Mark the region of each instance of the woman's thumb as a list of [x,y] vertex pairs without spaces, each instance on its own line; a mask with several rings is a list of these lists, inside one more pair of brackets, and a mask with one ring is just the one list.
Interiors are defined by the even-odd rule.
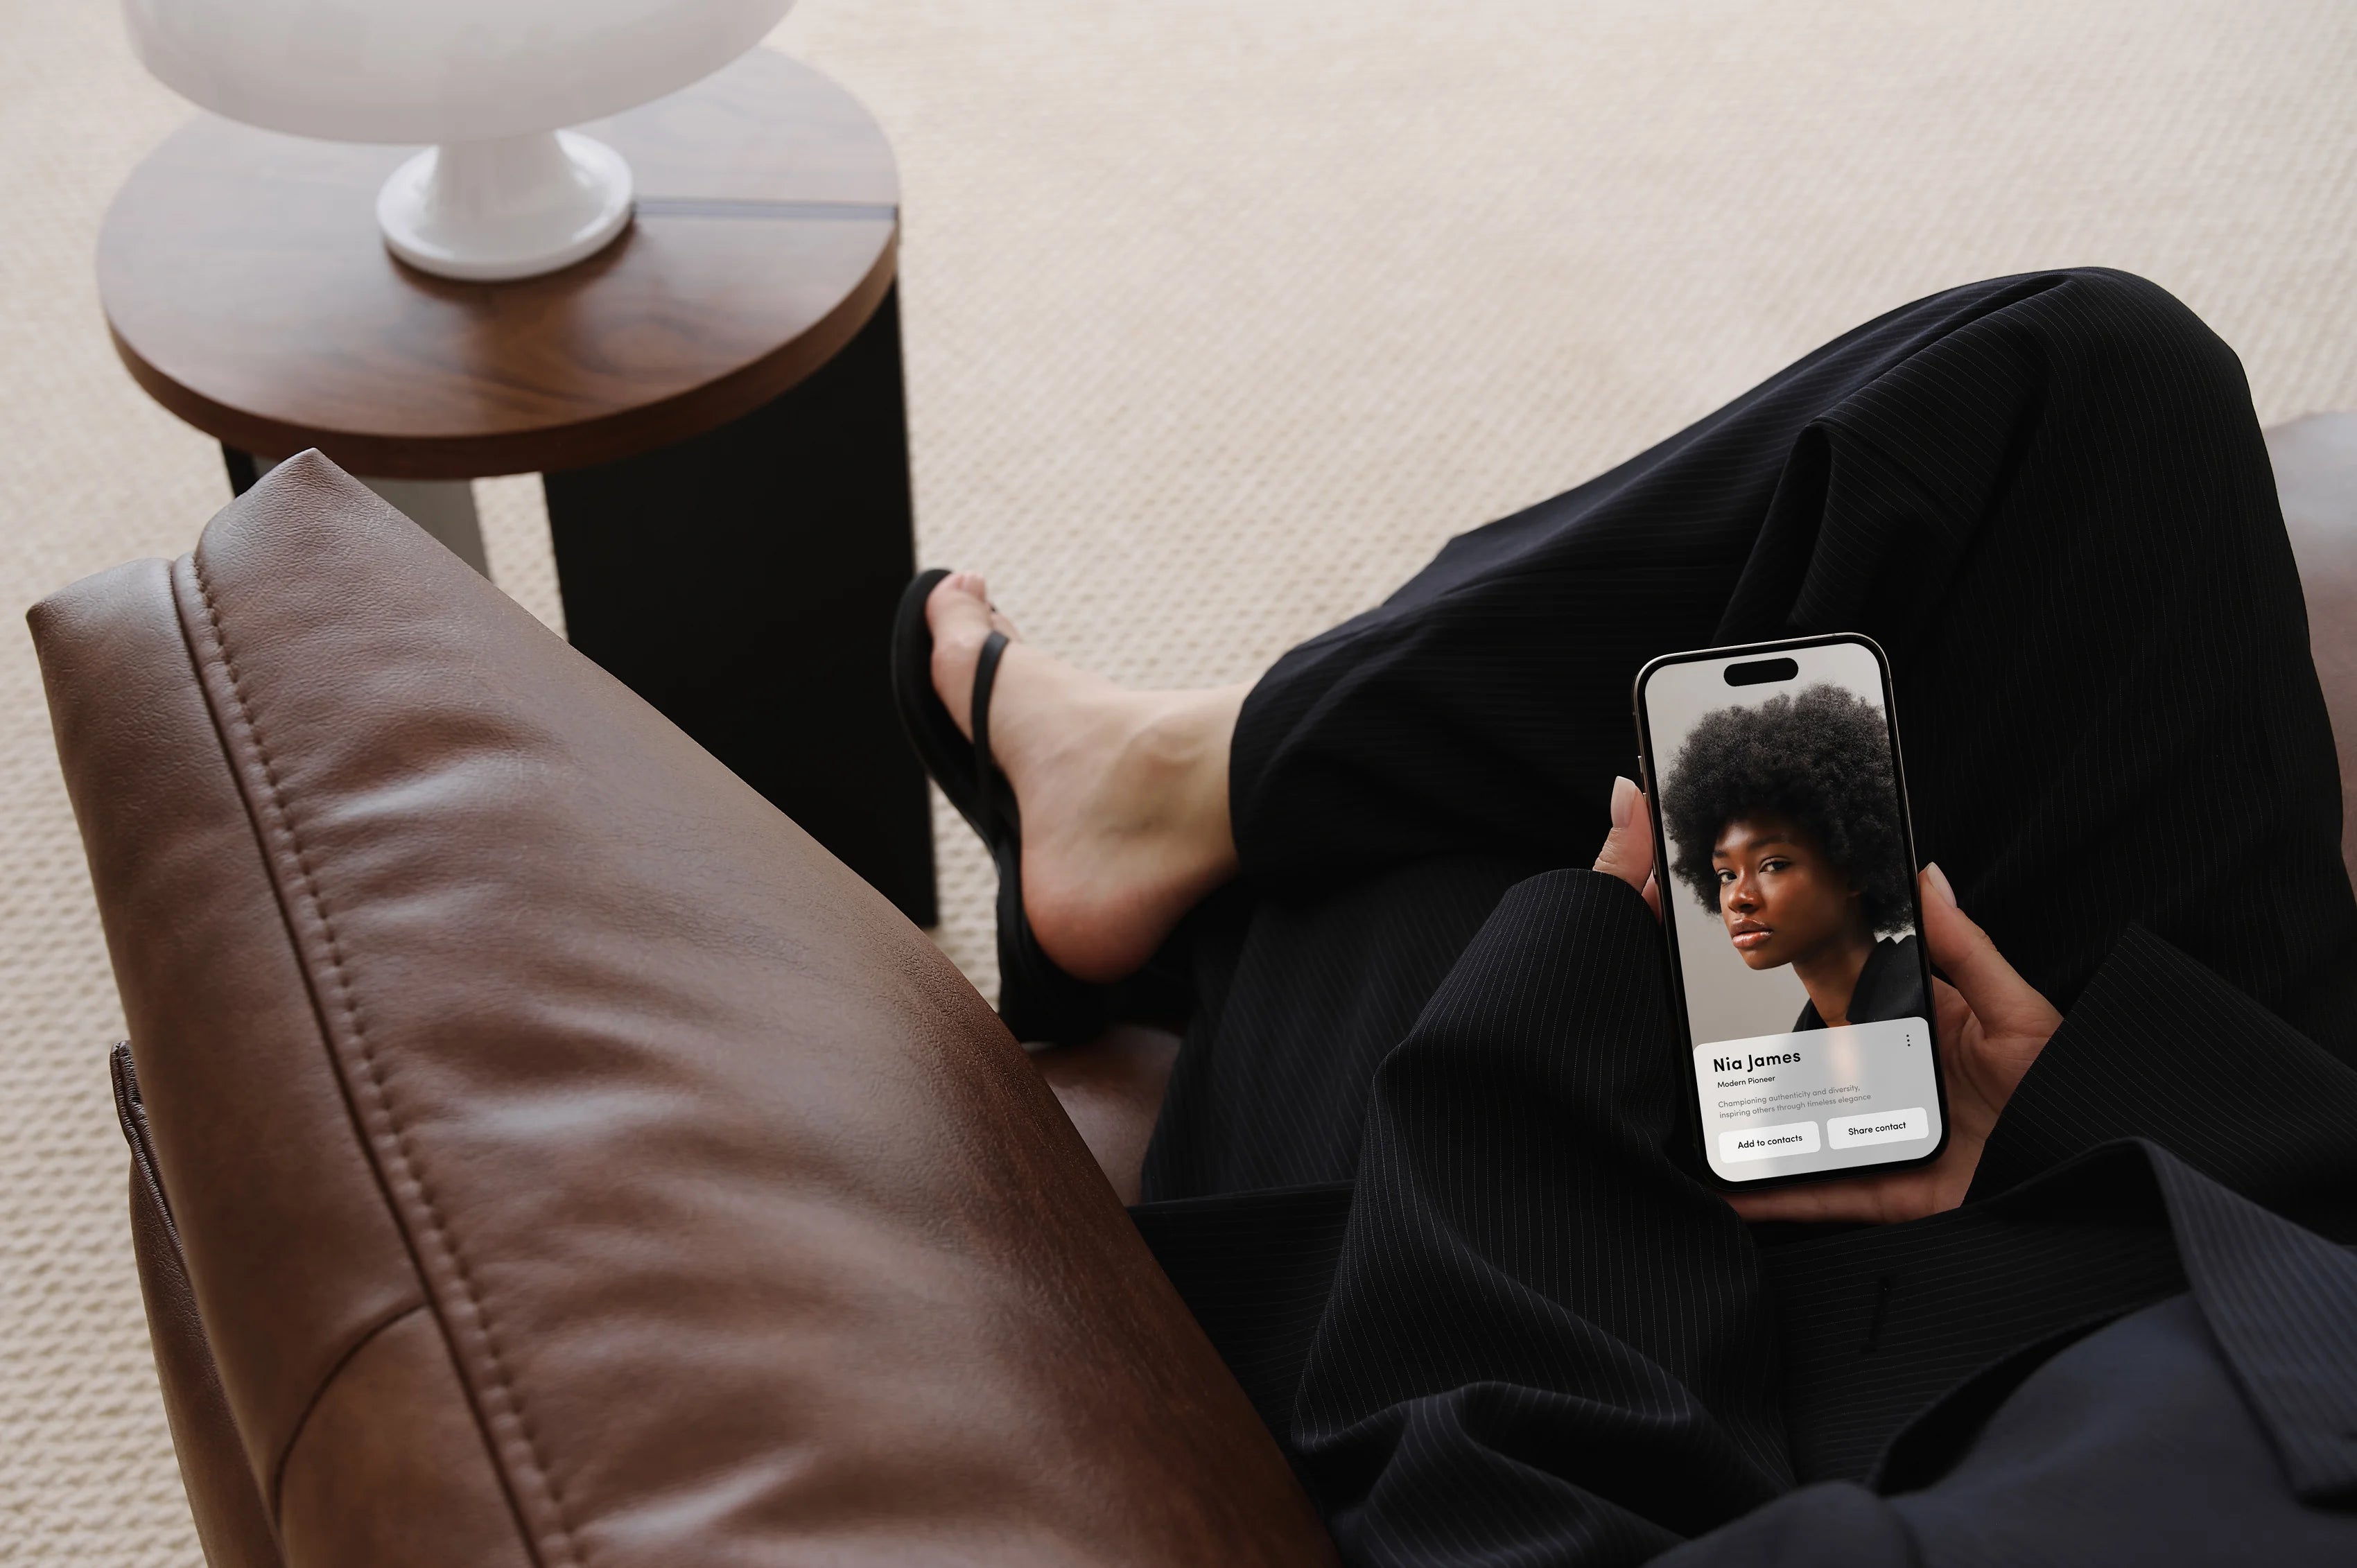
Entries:
[[1643,794],[1630,779],[1615,777],[1611,800],[1611,826],[1594,865],[1595,871],[1617,876],[1642,895],[1654,870],[1654,850],[1649,810]]

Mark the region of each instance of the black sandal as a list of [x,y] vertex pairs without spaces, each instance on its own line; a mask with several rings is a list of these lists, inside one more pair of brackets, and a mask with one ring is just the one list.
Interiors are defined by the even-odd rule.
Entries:
[[892,650],[892,678],[896,704],[912,748],[952,803],[985,843],[999,874],[996,916],[1001,1018],[1020,1041],[1073,1044],[1093,1037],[1112,1021],[1114,989],[1082,982],[1062,970],[1039,947],[1022,907],[1020,816],[1013,789],[995,763],[989,746],[988,711],[997,667],[1009,639],[995,629],[985,640],[975,671],[972,695],[973,741],[966,741],[934,690],[931,673],[931,636],[925,614],[926,600],[947,571],[934,568],[917,575],[905,590],[897,613]]

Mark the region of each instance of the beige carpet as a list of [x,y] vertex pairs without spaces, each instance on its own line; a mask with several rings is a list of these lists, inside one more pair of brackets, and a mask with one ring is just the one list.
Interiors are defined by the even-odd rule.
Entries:
[[[2357,404],[2357,16],[2345,0],[1980,0],[1952,5],[1568,0],[807,0],[774,42],[834,72],[872,104],[901,151],[907,203],[904,285],[919,518],[926,560],[982,567],[1029,634],[1128,681],[1173,684],[1245,675],[1297,638],[1372,601],[1449,533],[1555,491],[1673,430],[1841,328],[1947,283],[2040,266],[2095,262],[2147,273],[2188,300],[2242,352],[2265,420]],[[120,1022],[26,639],[0,636],[0,841],[8,867],[0,960],[0,1563],[191,1563],[197,1557],[156,1396],[126,1245],[122,1166],[102,1058]],[[86,0],[0,0],[0,580],[11,608],[124,557],[183,551],[227,493],[215,448],[138,394],[108,349],[89,274],[97,220],[124,171],[188,112],[133,65],[113,7]],[[484,484],[495,575],[535,611],[553,616],[554,581],[532,481]],[[945,946],[988,989],[986,867],[944,816]]]

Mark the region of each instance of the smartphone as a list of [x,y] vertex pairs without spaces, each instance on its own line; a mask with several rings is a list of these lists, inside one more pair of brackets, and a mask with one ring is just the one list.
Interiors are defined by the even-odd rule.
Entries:
[[1887,660],[1869,638],[1841,634],[1665,655],[1644,665],[1633,686],[1641,774],[1652,810],[1673,1007],[1691,1064],[1693,1127],[1705,1165],[1722,1187],[1749,1189],[1926,1165],[1946,1147],[1947,1122],[1915,875],[1916,860]]

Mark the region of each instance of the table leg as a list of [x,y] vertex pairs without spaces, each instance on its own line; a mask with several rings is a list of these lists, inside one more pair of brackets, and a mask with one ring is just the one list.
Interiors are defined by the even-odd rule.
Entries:
[[[469,481],[360,478],[360,482],[403,512],[479,574],[490,575],[484,544]],[[233,495],[242,495],[277,463],[224,445],[222,451]]]
[[544,476],[568,635],[573,643],[668,715],[922,926],[937,920],[930,811],[924,777],[900,730],[888,687],[889,628],[899,593],[915,568],[896,289],[849,346],[800,385],[733,424],[651,454]]

